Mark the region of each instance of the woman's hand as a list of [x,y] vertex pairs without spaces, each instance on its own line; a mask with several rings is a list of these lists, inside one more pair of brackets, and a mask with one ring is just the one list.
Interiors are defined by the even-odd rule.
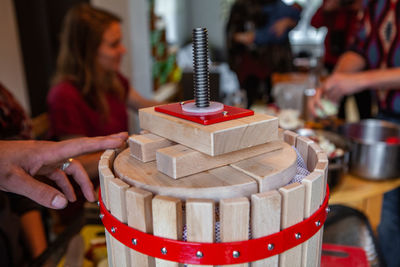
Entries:
[[254,43],[255,37],[255,33],[252,31],[248,31],[250,32],[245,32],[235,33],[233,37],[234,41],[248,46]]
[[271,30],[275,33],[276,37],[280,37],[284,34],[290,29],[296,26],[297,22],[294,20],[290,18],[282,18],[277,21],[271,26]]
[[[95,201],[93,186],[87,174],[81,164],[76,160],[67,160],[73,157],[86,153],[119,147],[124,144],[128,136],[127,132],[118,134],[102,137],[86,138],[77,138],[59,142],[41,141],[0,141],[0,190],[11,192],[25,196],[44,206],[51,208],[60,209],[66,206],[68,201],[75,201],[76,197],[73,189],[67,177],[70,174],[79,185],[84,195],[90,201]],[[39,181],[34,178],[35,175],[39,175],[44,176],[55,182],[62,192],[55,188]]]
[[339,102],[343,96],[353,94],[362,90],[363,88],[361,84],[363,80],[362,74],[358,73],[344,73],[336,72],[327,79],[323,85],[321,89],[322,89],[323,96],[335,102]]

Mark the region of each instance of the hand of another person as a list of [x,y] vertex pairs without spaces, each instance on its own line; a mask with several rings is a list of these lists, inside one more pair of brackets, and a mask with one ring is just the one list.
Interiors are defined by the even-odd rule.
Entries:
[[362,76],[360,73],[348,73],[336,72],[327,79],[322,86],[322,92],[325,97],[335,102],[339,102],[343,96],[352,94],[358,92],[362,90],[361,84]]
[[315,95],[312,99],[307,102],[308,109],[315,118],[316,114],[316,109],[319,108],[323,110],[321,103],[321,98],[326,98],[334,102],[339,102],[343,96],[352,94],[363,90],[362,81],[364,78],[361,73],[348,73],[336,72],[329,77],[325,81],[320,88],[318,88]]
[[241,43],[245,45],[250,45],[254,43],[255,37],[255,33],[251,31],[247,32],[235,33],[234,36],[234,40],[239,43]]
[[[42,141],[0,141],[0,190],[11,192],[25,196],[44,206],[51,208],[60,209],[66,206],[68,201],[75,201],[76,197],[73,189],[66,175],[71,175],[79,185],[85,197],[90,201],[95,201],[93,186],[87,174],[81,164],[76,160],[71,160],[69,165],[62,171],[60,168],[67,159],[86,153],[119,147],[124,144],[128,136],[127,132],[108,136],[88,138],[88,137],[72,139],[60,142]],[[55,188],[39,181],[34,178],[35,175],[39,175],[44,176],[55,182],[62,192]]]
[[323,7],[324,11],[331,12],[329,11],[334,11],[340,8],[341,2],[340,0],[325,0],[323,3]]
[[310,113],[313,117],[317,117],[317,112],[315,111],[319,108],[322,109],[321,101],[321,97],[322,93],[323,93],[322,88],[317,88],[316,91],[315,95],[307,101],[307,108]]
[[288,30],[296,25],[296,22],[290,18],[282,18],[277,21],[271,26],[271,30],[275,33],[276,37],[280,37],[288,31],[286,30]]

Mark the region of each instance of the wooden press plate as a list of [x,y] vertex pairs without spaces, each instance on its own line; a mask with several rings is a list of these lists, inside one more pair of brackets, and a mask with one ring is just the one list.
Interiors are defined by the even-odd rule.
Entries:
[[[259,179],[258,175],[252,175],[258,178],[252,177],[241,170],[230,166],[224,166],[181,178],[177,180],[173,179],[157,170],[155,161],[145,163],[130,156],[130,152],[128,148],[117,156],[114,162],[114,169],[115,175],[127,183],[139,188],[147,190],[159,195],[166,195],[183,199],[196,198],[212,199],[218,201],[221,199],[241,197],[249,197],[253,194],[259,192]],[[271,176],[266,173],[264,183],[271,177],[271,182],[275,187],[270,189],[279,188],[287,184],[294,175],[290,172],[291,177],[283,177],[288,175],[287,169],[293,168],[293,164],[296,160],[296,154],[293,148],[282,141],[283,150],[262,154],[265,164],[270,164],[267,160],[270,156],[273,162],[279,162],[279,164],[265,167],[270,171]]]

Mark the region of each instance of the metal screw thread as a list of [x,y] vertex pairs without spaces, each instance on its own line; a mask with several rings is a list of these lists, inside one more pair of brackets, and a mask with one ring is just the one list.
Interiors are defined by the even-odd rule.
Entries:
[[192,33],[193,43],[193,60],[194,74],[193,78],[194,82],[194,95],[196,107],[201,108],[210,106],[209,72],[208,65],[208,37],[206,28],[195,28]]

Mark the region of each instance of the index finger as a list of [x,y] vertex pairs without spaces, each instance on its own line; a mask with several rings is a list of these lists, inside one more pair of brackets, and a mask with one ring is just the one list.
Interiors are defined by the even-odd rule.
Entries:
[[45,160],[52,162],[58,162],[70,157],[74,157],[83,154],[108,149],[117,148],[123,145],[129,135],[125,132],[121,133],[107,136],[97,137],[89,137],[77,138],[59,142],[55,143],[53,148],[49,151],[48,157],[50,157]]

